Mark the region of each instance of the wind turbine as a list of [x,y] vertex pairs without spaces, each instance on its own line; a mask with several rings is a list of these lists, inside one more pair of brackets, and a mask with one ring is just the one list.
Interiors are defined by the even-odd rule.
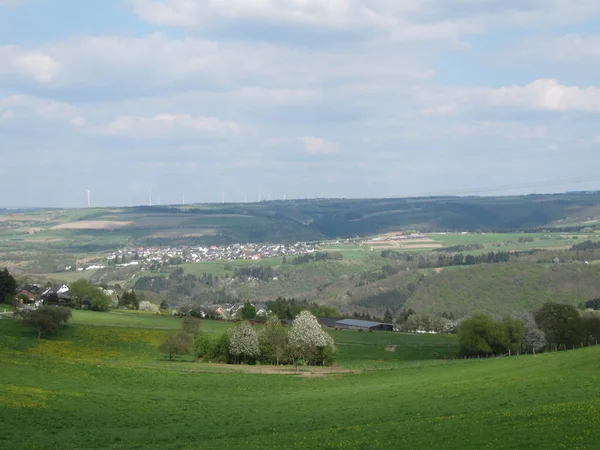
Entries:
[[185,206],[185,194],[182,194],[182,205]]
[[149,205],[151,208],[152,204],[152,191],[150,188],[149,193]]
[[244,193],[244,202],[247,203],[247,193]]
[[91,208],[91,191],[90,189],[86,189],[87,194],[87,198],[88,208]]
[[225,202],[224,191],[222,191],[221,200],[222,200],[222,204],[226,203]]

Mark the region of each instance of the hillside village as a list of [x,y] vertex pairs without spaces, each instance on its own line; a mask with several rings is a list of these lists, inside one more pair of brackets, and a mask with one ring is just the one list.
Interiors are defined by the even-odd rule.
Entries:
[[[142,264],[147,265],[159,264],[170,261],[175,261],[179,264],[224,260],[253,260],[257,261],[266,258],[303,255],[315,252],[315,245],[299,242],[294,244],[234,244],[227,246],[221,246],[193,247],[189,246],[173,247],[127,247],[111,253],[107,257],[108,264],[119,267]],[[87,268],[105,268],[94,265]],[[81,271],[85,269],[77,268]]]

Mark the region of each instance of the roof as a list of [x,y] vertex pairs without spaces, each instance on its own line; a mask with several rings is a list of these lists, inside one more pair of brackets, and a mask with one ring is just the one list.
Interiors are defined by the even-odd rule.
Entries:
[[392,326],[392,324],[388,324],[386,323],[369,321],[352,319],[344,319],[336,322],[336,324],[341,325],[353,326],[356,327],[369,328],[377,326],[384,325]]

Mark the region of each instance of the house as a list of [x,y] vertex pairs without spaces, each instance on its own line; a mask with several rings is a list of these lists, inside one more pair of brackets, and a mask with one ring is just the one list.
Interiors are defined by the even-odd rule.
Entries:
[[255,305],[256,315],[262,317],[266,317],[269,313],[269,311],[267,305],[263,304],[257,304]]
[[41,300],[46,303],[51,304],[65,305],[71,303],[71,297],[69,293],[69,287],[65,285],[57,284],[43,291],[41,295]]
[[23,289],[17,292],[17,298],[22,300],[23,303],[30,304],[35,302],[35,295],[27,290]]
[[344,319],[335,322],[335,327],[344,329],[357,330],[380,331],[393,331],[395,327],[391,324],[353,319]]

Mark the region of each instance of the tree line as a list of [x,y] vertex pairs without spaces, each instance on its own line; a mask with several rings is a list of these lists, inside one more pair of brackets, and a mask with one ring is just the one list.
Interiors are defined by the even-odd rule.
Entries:
[[416,255],[409,253],[402,253],[391,250],[385,250],[380,253],[382,257],[394,260],[407,262],[411,263],[412,267],[423,269],[424,268],[440,268],[450,266],[456,266],[492,263],[504,263],[510,260],[510,252],[494,252],[484,253],[477,255],[458,253],[448,255],[437,252]]
[[294,265],[305,264],[311,262],[315,262],[331,260],[343,260],[343,253],[339,252],[317,252],[313,253],[309,253],[295,257],[289,262]]

